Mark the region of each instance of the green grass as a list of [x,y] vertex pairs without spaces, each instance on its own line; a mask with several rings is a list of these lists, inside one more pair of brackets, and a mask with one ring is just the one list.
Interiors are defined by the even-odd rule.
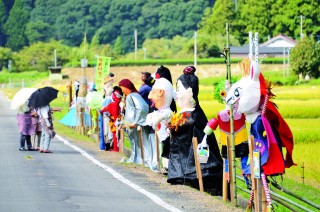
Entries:
[[17,73],[5,71],[1,71],[0,74],[0,83],[9,83],[10,81],[13,82],[18,82],[22,80],[26,81],[28,85],[29,86],[37,81],[40,81],[48,77],[49,72],[39,72],[35,71],[27,72],[21,72]]

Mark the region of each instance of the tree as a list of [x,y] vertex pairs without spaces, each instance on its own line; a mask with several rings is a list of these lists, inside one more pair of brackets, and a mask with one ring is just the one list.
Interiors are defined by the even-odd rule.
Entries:
[[25,33],[28,39],[28,41],[30,44],[35,43],[40,41],[43,42],[48,42],[54,33],[54,28],[48,23],[46,23],[40,20],[38,20],[34,22],[30,22],[27,24],[26,31]]
[[11,59],[11,55],[12,55],[11,49],[6,48],[2,47],[0,47],[0,71],[5,67],[7,67],[8,61],[9,60]]
[[117,57],[118,57],[123,54],[123,50],[122,45],[121,38],[119,35],[116,40],[113,48],[114,56]]
[[[219,50],[223,49],[226,45],[226,23],[232,23],[236,15],[235,6],[232,0],[217,0],[212,9],[205,9],[204,16],[199,26],[200,27],[198,35],[198,49],[199,57],[215,57],[219,56]],[[230,45],[239,45],[239,43],[234,37],[232,33],[234,31],[234,27],[232,25],[230,28]],[[189,47],[193,49],[193,45]]]
[[4,3],[2,2],[4,1],[0,1],[0,46],[4,46],[6,37],[4,31],[3,27],[6,21],[6,17],[7,17]]
[[23,47],[28,45],[28,41],[26,36],[25,33],[26,29],[26,25],[29,21],[30,15],[32,9],[33,1],[31,0],[15,0],[14,4],[11,10],[10,9],[10,14],[8,19],[5,25],[5,32],[7,36],[7,41],[6,46],[10,48],[14,51],[21,49]]
[[273,32],[273,36],[277,35],[281,33],[294,38],[300,38],[300,15],[303,17],[302,22],[303,34],[308,35],[320,35],[320,19],[319,15],[320,11],[320,5],[319,1],[307,0],[277,0],[271,5],[270,16],[272,17],[271,21],[269,25]]
[[248,1],[243,1],[239,4],[239,8],[235,22],[233,26],[234,34],[241,44],[247,43],[248,39],[248,34],[250,31],[259,33],[259,42],[267,41],[269,35],[271,35],[272,29],[268,27],[272,17],[270,13],[271,6],[276,0],[263,1],[251,0],[246,0]]
[[301,74],[305,76],[308,74],[311,77],[313,77],[317,79],[320,75],[320,43],[315,41],[314,39],[306,36],[300,41],[299,41],[297,45],[295,46],[290,55],[290,58],[292,70],[297,75]]
[[67,0],[56,0],[52,1],[42,0],[37,0],[33,9],[30,16],[30,20],[28,24],[27,23],[26,35],[28,39],[29,43],[34,43],[40,41],[44,42],[48,41],[53,38],[58,40],[59,36],[59,32],[56,30],[55,25],[57,14],[59,11],[58,7],[59,9],[65,2],[66,4]]
[[233,2],[233,0],[217,0],[214,5],[214,6],[211,10],[209,9],[206,10],[200,26],[202,32],[206,32],[212,35],[212,34],[216,34],[225,35],[226,33],[226,23],[234,21],[236,15],[235,6]]
[[52,40],[47,43],[40,42],[30,45],[30,47],[24,47],[21,51],[13,53],[13,65],[14,71],[18,72],[29,71],[48,71],[48,67],[54,65],[54,50],[58,51],[57,52],[57,64],[62,65],[70,61],[70,48],[63,45],[61,41]]

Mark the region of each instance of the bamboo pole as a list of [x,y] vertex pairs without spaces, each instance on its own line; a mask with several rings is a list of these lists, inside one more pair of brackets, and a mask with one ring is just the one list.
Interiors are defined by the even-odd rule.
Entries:
[[[235,157],[234,130],[233,110],[231,106],[230,109],[230,127],[231,153],[231,157],[228,158],[230,174],[229,176],[231,180],[230,181],[230,190],[232,190],[231,195],[231,201],[235,207],[236,205],[237,207],[237,199],[236,180],[236,161]],[[230,52],[229,39],[230,41],[229,34],[229,23],[226,23],[226,27],[227,41],[225,53],[226,53],[227,65],[227,78],[229,82],[230,86],[231,84],[231,73],[230,56]]]
[[[234,162],[231,160],[230,160],[232,157],[232,148],[230,136],[227,136],[227,140],[228,156],[229,170],[228,168],[229,180],[230,179],[230,175],[232,177],[234,174],[235,169],[231,168],[232,167]],[[234,205],[236,205],[236,199],[235,197],[236,193],[234,193],[236,189],[236,185],[233,180],[230,180],[229,181],[230,187],[230,193],[231,203]]]
[[192,142],[193,144],[194,156],[196,168],[197,177],[199,182],[199,188],[201,192],[204,192],[204,190],[202,176],[201,167],[197,154],[197,150],[198,142],[196,137],[193,137]]

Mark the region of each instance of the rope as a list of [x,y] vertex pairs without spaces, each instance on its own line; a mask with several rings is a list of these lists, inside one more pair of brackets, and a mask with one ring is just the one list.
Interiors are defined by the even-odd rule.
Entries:
[[262,182],[263,186],[265,191],[266,199],[268,203],[268,206],[267,207],[269,211],[271,208],[271,199],[270,194],[266,180],[266,177],[264,173],[261,174]]

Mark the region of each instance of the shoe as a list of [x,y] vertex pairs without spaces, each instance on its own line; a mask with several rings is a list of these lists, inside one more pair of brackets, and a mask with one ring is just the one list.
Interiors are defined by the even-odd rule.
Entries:
[[43,153],[54,153],[52,151],[48,150],[43,150]]
[[23,147],[22,147],[18,149],[21,151],[28,151]]
[[41,149],[40,150],[39,152],[42,153],[45,151]]
[[28,151],[36,151],[36,149],[32,148],[28,148],[27,152]]

